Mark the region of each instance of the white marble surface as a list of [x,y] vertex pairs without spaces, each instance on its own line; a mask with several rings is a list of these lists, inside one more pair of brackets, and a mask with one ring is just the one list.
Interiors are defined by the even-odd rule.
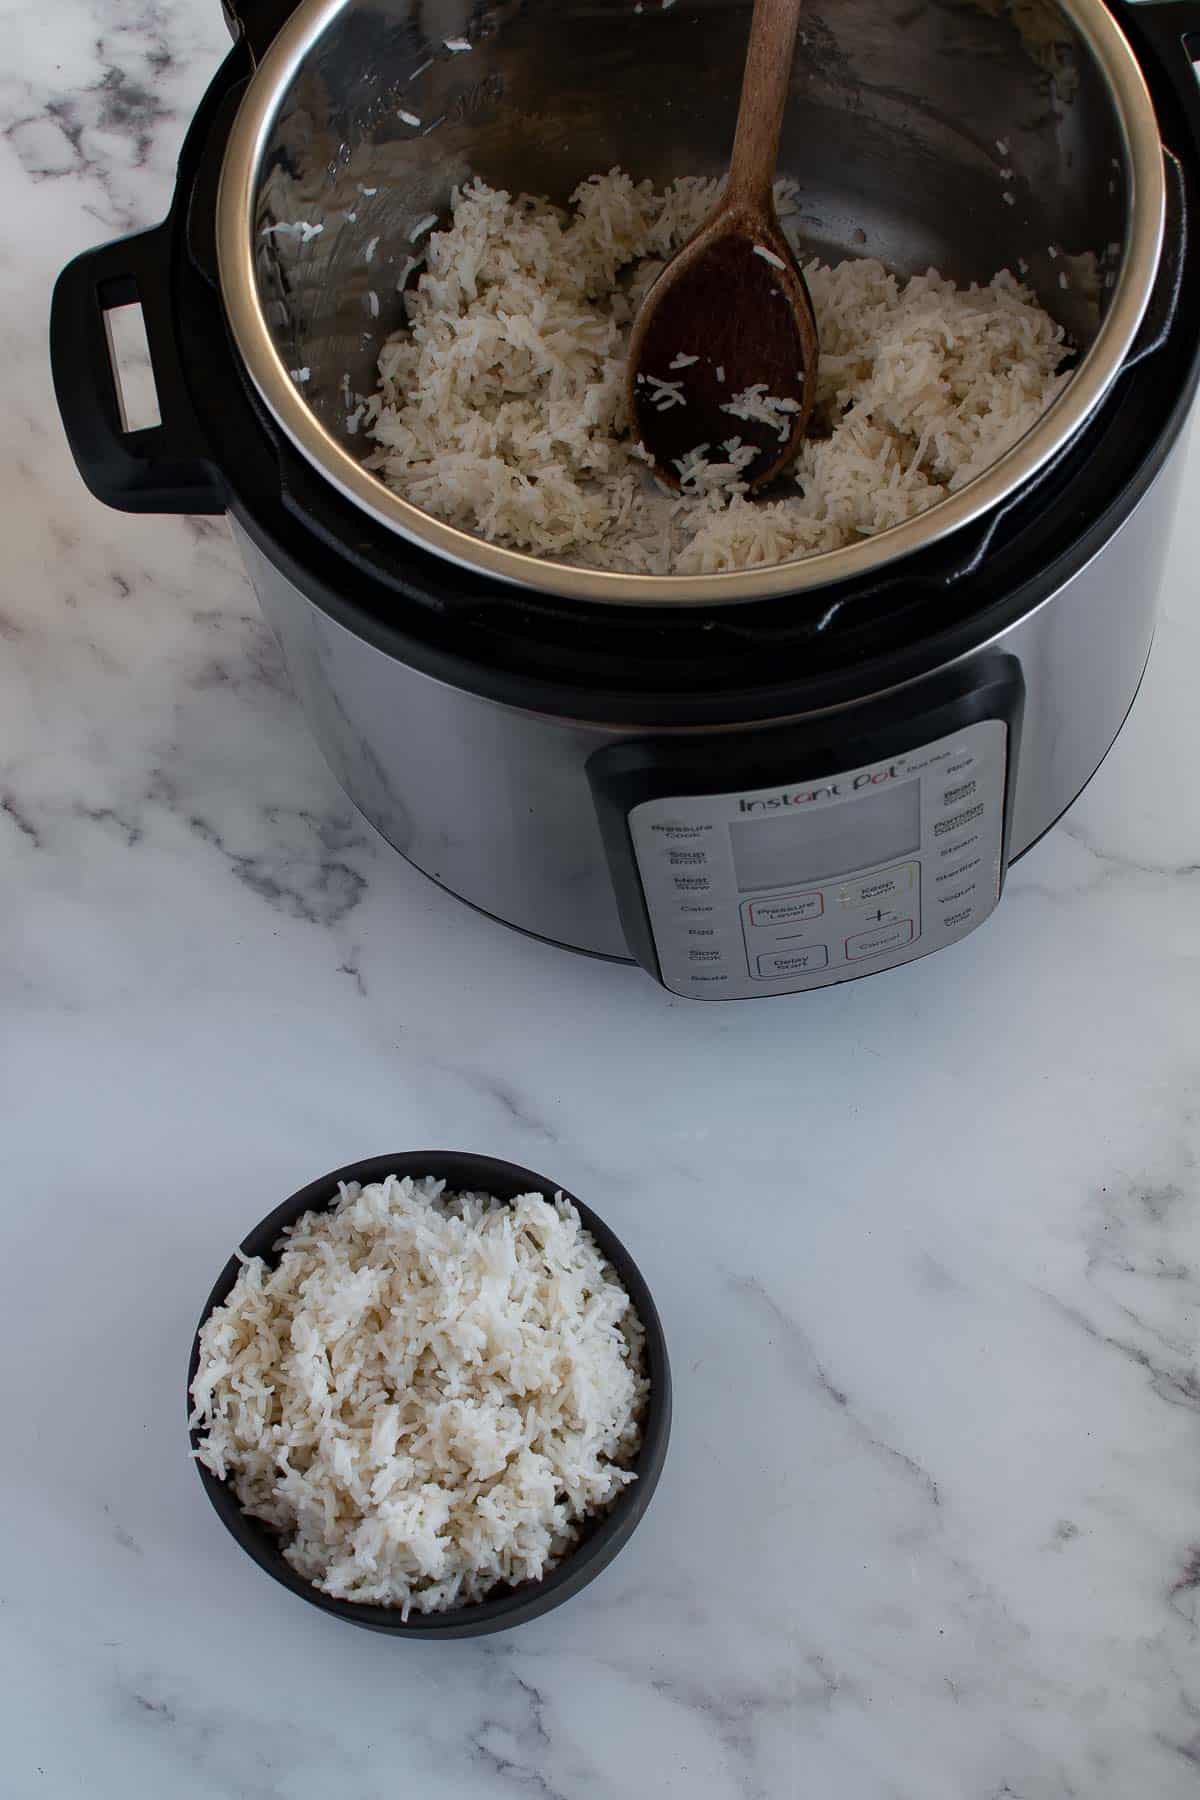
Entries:
[[[6,1552],[0,1566],[0,1792],[29,1796],[615,1800],[640,1794],[723,1800],[1178,1800],[1200,1789],[1200,1224],[1200,805],[1197,708],[1200,458],[1194,450],[1158,644],[1137,710],[1107,765],[1065,823],[1017,868],[998,916],[956,953],[791,1004],[705,1009],[674,1000],[641,975],[582,961],[506,934],[428,886],[351,814],[313,747],[220,523],[117,517],[91,501],[74,474],[52,404],[43,342],[50,281],[75,249],[162,215],[182,125],[225,45],[215,0],[3,2],[9,71],[0,77],[0,180],[10,226],[0,250],[6,384],[0,601],[0,1111],[5,1183],[0,1342]],[[479,1645],[395,1645],[311,1613],[252,1569],[210,1512],[185,1454],[182,1386],[191,1328],[214,1273],[250,1221],[308,1178],[357,1155],[425,1144],[469,1146],[530,1163],[579,1191],[631,1244],[659,1297],[679,1382],[673,1450],[653,1509],[627,1551],[594,1587],[544,1622]]]

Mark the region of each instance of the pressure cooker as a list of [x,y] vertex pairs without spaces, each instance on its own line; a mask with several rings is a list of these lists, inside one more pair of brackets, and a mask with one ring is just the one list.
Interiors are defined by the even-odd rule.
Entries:
[[[1019,267],[1076,348],[1073,376],[1035,428],[981,475],[917,518],[844,549],[769,568],[702,576],[626,575],[518,553],[431,518],[393,493],[368,469],[347,396],[372,391],[381,340],[398,326],[412,232],[468,178],[563,200],[583,178],[616,165],[657,182],[721,172],[732,136],[750,0],[306,0],[298,7],[233,0],[234,47],[201,103],[183,146],[170,216],[157,228],[82,254],[61,274],[53,300],[50,347],[59,406],[81,475],[100,500],[128,511],[226,513],[313,730],[346,793],[399,852],[445,888],[498,920],[564,947],[641,965],[674,993],[702,1001],[783,995],[882,971],[959,942],[995,910],[1009,865],[1055,823],[1104,759],[1135,697],[1150,651],[1200,341],[1200,249],[1187,232],[1200,192],[1200,4],[1032,0],[815,0],[796,52],[780,165],[802,194],[804,252],[828,259],[871,254],[902,274],[934,266],[961,283]],[[137,302],[145,321],[162,422],[127,431],[105,323],[114,308]]]

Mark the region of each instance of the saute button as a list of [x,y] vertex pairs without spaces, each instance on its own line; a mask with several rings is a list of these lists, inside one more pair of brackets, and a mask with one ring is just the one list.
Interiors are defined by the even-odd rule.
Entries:
[[914,935],[914,921],[910,918],[876,930],[861,932],[845,939],[845,951],[848,960],[856,960],[883,954],[912,942]]
[[816,945],[785,952],[779,952],[757,957],[757,972],[760,977],[779,978],[825,968],[828,964],[828,951],[825,945]]

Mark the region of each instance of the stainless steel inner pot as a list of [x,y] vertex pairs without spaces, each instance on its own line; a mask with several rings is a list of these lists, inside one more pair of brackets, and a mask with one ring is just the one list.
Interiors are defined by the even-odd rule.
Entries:
[[503,580],[584,600],[714,605],[809,589],[881,566],[979,517],[1031,477],[1083,426],[1117,375],[1137,333],[1157,271],[1165,213],[1162,155],[1151,99],[1126,39],[1099,0],[823,0],[807,17],[798,47],[779,167],[802,187],[806,249],[826,259],[872,254],[905,274],[935,265],[958,281],[987,281],[1000,267],[1028,268],[1028,278],[1083,354],[1073,379],[1039,425],[986,473],[922,516],[847,549],[752,572],[695,577],[635,576],[597,571],[501,548],[436,520],[394,495],[361,465],[370,444],[347,431],[347,391],[371,392],[380,341],[403,321],[399,292],[417,222],[448,207],[452,188],[474,174],[510,191],[535,191],[564,202],[580,179],[616,164],[661,184],[685,173],[719,174],[732,140],[750,0],[516,0],[474,7],[450,0],[305,0],[269,48],[245,93],[222,167],[217,226],[222,295],[236,343],[255,385],[286,434],[325,478],[379,521],[454,562]]

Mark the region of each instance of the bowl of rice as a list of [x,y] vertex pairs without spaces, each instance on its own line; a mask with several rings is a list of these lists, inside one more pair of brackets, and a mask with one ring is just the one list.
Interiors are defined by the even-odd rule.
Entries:
[[600,1218],[556,1184],[513,1164],[464,1152],[428,1151],[367,1159],[324,1176],[288,1199],[249,1232],[214,1284],[194,1338],[188,1374],[188,1424],[192,1455],[206,1493],[231,1535],[267,1574],[319,1609],[362,1627],[417,1639],[483,1635],[534,1619],[577,1593],[614,1559],[646,1512],[665,1459],[671,1417],[671,1382],[665,1338],[649,1289],[629,1253]]

